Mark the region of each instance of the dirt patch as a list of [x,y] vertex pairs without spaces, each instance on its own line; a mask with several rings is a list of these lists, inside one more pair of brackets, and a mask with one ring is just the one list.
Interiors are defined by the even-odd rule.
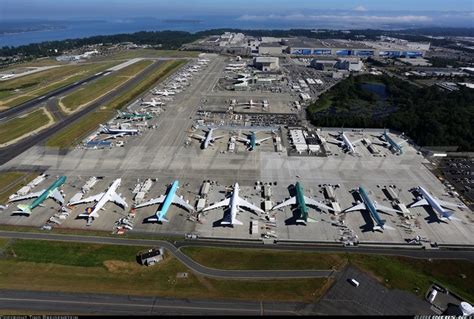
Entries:
[[141,271],[143,267],[133,262],[128,262],[116,260],[108,260],[103,263],[108,272],[114,273],[129,274],[135,273]]

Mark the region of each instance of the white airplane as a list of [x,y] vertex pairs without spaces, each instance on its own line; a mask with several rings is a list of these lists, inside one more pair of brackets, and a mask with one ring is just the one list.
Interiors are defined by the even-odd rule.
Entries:
[[270,139],[273,137],[272,136],[260,139],[257,139],[256,137],[256,133],[254,132],[252,132],[246,136],[248,137],[246,138],[238,136],[235,138],[239,141],[247,144],[249,150],[251,151],[255,149],[255,147],[259,145],[265,141]]
[[350,139],[345,135],[344,131],[342,131],[337,135],[330,134],[331,136],[335,136],[340,140],[338,141],[328,142],[339,145],[339,146],[343,148],[343,150],[352,155],[354,155],[358,153],[355,149],[356,144],[360,143],[363,139],[361,139],[354,141],[350,141]]
[[99,216],[98,212],[102,209],[107,202],[111,201],[124,209],[129,206],[125,201],[125,199],[121,197],[121,194],[117,194],[116,191],[121,183],[121,178],[118,178],[111,184],[107,191],[90,197],[73,202],[69,203],[68,206],[73,206],[85,203],[96,202],[95,206],[86,208],[85,212],[77,216],[83,218],[88,218],[90,222]]
[[130,129],[114,128],[110,128],[100,124],[101,130],[100,132],[106,134],[110,134],[110,136],[102,140],[113,139],[114,139],[118,137],[122,137],[126,135],[136,135],[140,132],[139,131],[138,129]]
[[431,206],[434,211],[438,214],[438,221],[446,222],[448,220],[460,220],[457,218],[452,216],[454,212],[442,208],[452,209],[449,207],[454,207],[463,209],[467,207],[466,206],[443,201],[433,196],[421,186],[419,186],[413,189],[415,191],[420,195],[417,199],[418,201],[408,206],[412,208],[420,206]]
[[245,102],[236,104],[236,105],[243,106],[249,106],[251,108],[261,103],[255,102],[251,99],[249,102]]
[[204,149],[206,149],[210,144],[212,147],[212,143],[216,142],[214,141],[216,140],[224,137],[224,135],[220,136],[213,136],[213,131],[216,129],[210,128],[209,127],[207,133],[206,131],[206,136],[204,136],[197,134],[192,134],[191,137],[198,139],[202,142],[201,148]]
[[221,222],[222,225],[243,225],[243,223],[235,218],[240,208],[239,206],[245,207],[255,212],[264,213],[264,211],[256,206],[245,200],[239,197],[239,191],[240,189],[238,183],[235,183],[232,194],[231,196],[206,208],[202,210],[203,212],[224,206],[228,206],[230,209],[230,214],[225,214]]
[[147,102],[142,102],[141,105],[144,106],[155,107],[159,106],[163,106],[165,104],[164,102],[153,99],[151,101]]
[[175,92],[174,91],[162,90],[156,90],[152,93],[155,95],[166,96],[170,96],[175,95]]

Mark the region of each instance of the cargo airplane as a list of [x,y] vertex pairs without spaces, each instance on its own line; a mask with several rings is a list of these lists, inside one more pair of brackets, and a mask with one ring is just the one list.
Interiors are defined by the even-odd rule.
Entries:
[[316,220],[309,217],[309,210],[307,205],[312,206],[318,207],[320,209],[324,209],[334,211],[334,209],[320,202],[305,196],[303,188],[298,181],[295,186],[295,192],[296,192],[295,196],[273,207],[271,210],[276,210],[287,206],[294,205],[298,206],[294,209],[297,210],[299,214],[296,220],[297,223],[301,223],[306,224],[306,222],[316,222]]
[[211,128],[208,128],[208,131],[204,131],[206,132],[206,136],[204,136],[197,134],[192,134],[190,137],[196,138],[202,142],[201,148],[204,149],[205,149],[210,145],[211,145],[211,147],[213,142],[214,144],[215,140],[225,137],[223,135],[221,136],[213,136],[213,133],[215,129]]
[[208,211],[219,207],[228,206],[230,211],[229,214],[225,214],[221,222],[221,225],[243,225],[243,223],[236,219],[237,214],[241,206],[245,207],[255,212],[260,213],[264,213],[264,211],[256,206],[245,200],[239,196],[240,187],[238,183],[235,183],[231,196],[219,202],[215,203],[208,207],[202,210],[202,212]]
[[395,228],[386,225],[386,221],[381,219],[378,213],[378,211],[391,215],[391,212],[401,213],[401,211],[391,208],[380,205],[376,201],[372,201],[365,190],[361,185],[357,191],[363,201],[352,207],[345,210],[345,213],[354,211],[358,211],[367,210],[375,224],[372,229],[373,231],[377,230],[382,231],[386,229],[390,229],[392,230]]
[[408,206],[412,208],[420,206],[431,206],[434,211],[438,214],[437,217],[438,221],[446,222],[448,220],[460,220],[457,218],[452,216],[454,212],[449,210],[443,209],[443,207],[450,209],[450,207],[465,208],[465,206],[443,201],[433,196],[421,186],[419,186],[411,190],[418,192],[417,193],[420,195],[416,200],[418,201]]
[[86,208],[85,212],[78,215],[79,218],[88,218],[89,222],[88,223],[99,217],[98,211],[102,209],[103,210],[104,205],[109,201],[113,202],[124,209],[128,206],[124,198],[122,198],[121,194],[117,194],[116,191],[121,183],[121,178],[118,178],[111,184],[107,191],[90,197],[69,203],[68,206],[73,206],[86,203],[96,202],[95,206]]
[[182,207],[190,212],[194,212],[195,210],[193,206],[192,206],[183,199],[183,197],[177,196],[176,193],[179,187],[179,183],[176,179],[168,189],[167,194],[151,200],[147,202],[141,204],[134,207],[136,209],[152,205],[161,204],[160,206],[153,216],[146,218],[143,222],[168,222],[166,215],[171,204],[174,204]]
[[21,204],[17,206],[19,210],[12,213],[18,215],[24,215],[29,216],[32,210],[38,206],[42,206],[42,204],[46,199],[51,198],[62,205],[64,204],[64,199],[59,190],[60,186],[66,182],[66,176],[61,176],[49,187],[45,190],[40,191],[35,193],[31,193],[26,195],[13,198],[8,202],[14,202],[32,198],[36,198],[31,204],[27,205],[21,205]]

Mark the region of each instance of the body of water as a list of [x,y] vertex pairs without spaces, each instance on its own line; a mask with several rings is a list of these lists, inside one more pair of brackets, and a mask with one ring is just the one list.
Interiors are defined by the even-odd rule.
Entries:
[[373,93],[377,95],[382,99],[385,100],[387,97],[386,87],[384,84],[380,83],[362,83],[360,86],[363,90],[369,92]]

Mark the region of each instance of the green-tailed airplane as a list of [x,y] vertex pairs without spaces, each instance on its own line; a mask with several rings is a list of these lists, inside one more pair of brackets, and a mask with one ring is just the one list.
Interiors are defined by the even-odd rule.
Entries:
[[296,222],[303,223],[309,222],[313,222],[317,221],[308,216],[308,209],[307,205],[311,206],[315,206],[321,209],[324,209],[334,211],[331,207],[327,206],[322,203],[310,198],[305,196],[303,188],[298,181],[295,186],[296,195],[295,196],[272,208],[272,210],[278,209],[286,206],[293,205],[297,205],[297,209],[299,212],[299,216],[296,220]]
[[121,119],[127,119],[131,120],[138,119],[142,119],[149,120],[153,118],[153,117],[151,114],[147,113],[135,113],[137,112],[132,113],[117,111],[118,115],[116,116]]
[[32,210],[43,203],[46,199],[51,198],[53,199],[62,205],[64,204],[64,199],[59,191],[59,187],[66,181],[66,176],[61,176],[48,188],[39,192],[30,194],[23,196],[13,198],[10,202],[14,202],[32,198],[36,198],[31,204],[27,205],[17,205],[19,211],[14,212],[14,214],[23,214],[29,216]]

